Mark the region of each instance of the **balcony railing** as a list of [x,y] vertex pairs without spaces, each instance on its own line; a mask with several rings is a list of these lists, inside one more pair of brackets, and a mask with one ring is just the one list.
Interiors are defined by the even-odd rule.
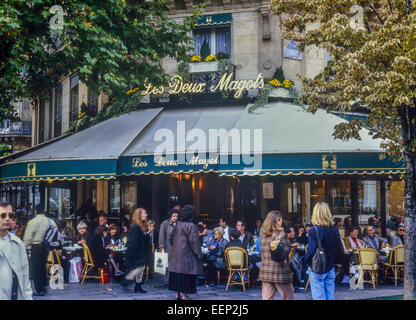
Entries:
[[24,121],[16,123],[10,123],[12,122],[6,120],[0,123],[0,135],[31,135],[32,131],[32,122],[30,121]]

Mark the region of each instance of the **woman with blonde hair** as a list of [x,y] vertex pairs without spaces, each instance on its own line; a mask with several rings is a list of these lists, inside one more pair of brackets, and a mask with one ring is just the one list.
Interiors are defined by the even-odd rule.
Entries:
[[[319,202],[314,207],[312,215],[312,224],[314,225],[310,230],[308,234],[308,249],[305,258],[305,262],[309,266],[308,270],[313,300],[335,300],[334,294],[335,292],[335,277],[334,264],[336,263],[344,264],[345,260],[345,256],[337,227],[333,225],[331,212],[327,203],[323,202]],[[322,273],[313,272],[311,268],[312,264],[312,260],[317,250],[317,249],[325,254],[325,267]]]
[[121,283],[121,284],[125,289],[131,280],[135,280],[136,284],[133,292],[147,293],[141,286],[143,283],[143,275],[151,247],[151,241],[149,236],[147,233],[147,220],[148,214],[144,208],[137,208],[133,211],[132,218],[133,225],[128,234],[127,249],[125,260],[126,265],[129,269],[128,273]]
[[[288,254],[290,250],[290,242],[284,230],[282,214],[278,211],[271,211],[268,214],[262,226],[260,243],[261,251],[261,263],[259,277],[259,281],[262,281],[262,296],[263,300],[272,300],[276,290],[279,292],[283,300],[289,300],[293,299],[294,288],[293,288],[288,259]],[[271,247],[272,241],[275,241],[282,242],[285,259],[280,262],[274,261],[272,258]]]

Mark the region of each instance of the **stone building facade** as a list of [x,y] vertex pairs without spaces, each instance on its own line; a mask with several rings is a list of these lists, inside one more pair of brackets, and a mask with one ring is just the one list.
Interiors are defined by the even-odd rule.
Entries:
[[[256,79],[260,72],[264,78],[271,78],[278,67],[282,67],[286,79],[291,80],[298,91],[302,93],[302,84],[297,75],[315,76],[325,67],[328,57],[324,50],[309,48],[302,53],[297,50],[295,43],[281,37],[280,17],[270,14],[268,8],[269,1],[261,1],[229,0],[205,1],[204,17],[215,17],[219,15],[229,15],[231,18],[228,24],[201,27],[197,26],[191,35],[195,38],[199,29],[208,30],[214,35],[215,31],[219,26],[230,38],[230,58],[235,68],[235,80],[242,80]],[[35,106],[32,118],[32,146],[59,137],[68,130],[72,122],[80,112],[82,103],[93,103],[99,111],[107,99],[105,93],[98,96],[92,92],[79,80],[75,73],[62,79],[58,87],[51,89],[50,98]],[[193,12],[192,6],[200,4],[200,1],[178,0],[169,2],[171,16],[179,21]],[[163,62],[166,72],[172,75],[177,73],[177,62],[167,58]],[[216,41],[212,35],[211,42],[215,45],[222,41],[217,37]],[[211,53],[216,53],[212,47]]]

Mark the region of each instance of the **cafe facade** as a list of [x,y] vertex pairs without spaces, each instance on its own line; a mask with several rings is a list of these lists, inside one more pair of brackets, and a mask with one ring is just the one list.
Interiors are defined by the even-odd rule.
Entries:
[[[269,14],[266,2],[212,2],[207,4],[204,14],[191,34],[195,39],[195,55],[201,55],[208,45],[210,55],[226,54],[232,65],[232,73],[222,73],[216,60],[190,63],[190,80],[184,80],[178,72],[178,63],[169,59],[164,60],[165,69],[172,77],[168,87],[155,89],[150,83],[143,86],[143,101],[140,110],[106,120],[69,136],[63,135],[80,113],[83,102],[99,111],[108,99],[104,94],[96,95],[80,81],[75,73],[63,79],[58,87],[52,88],[49,98],[34,107],[31,148],[2,159],[0,167],[0,197],[21,208],[25,202],[34,206],[39,203],[62,219],[74,215],[87,203],[104,212],[117,223],[123,217],[129,218],[135,207],[145,207],[158,225],[166,218],[168,210],[176,204],[194,204],[198,213],[212,226],[224,215],[232,220],[244,219],[250,227],[271,210],[280,210],[288,225],[303,225],[310,219],[314,203],[328,201],[335,217],[353,216],[354,224],[365,225],[369,216],[380,215],[384,224],[389,215],[403,214],[403,164],[394,162],[380,147],[380,141],[371,138],[365,128],[361,132],[361,140],[337,141],[331,136],[335,125],[366,114],[337,114],[319,110],[314,114],[307,113],[286,87],[276,88],[270,95],[269,102],[259,106],[255,99],[280,66],[287,80],[301,93],[302,85],[295,75],[315,76],[325,65],[329,58],[324,51],[314,48],[300,53],[295,43],[282,38],[278,17]],[[185,1],[170,2],[174,19],[181,19],[191,12],[191,5]],[[193,96],[190,102],[178,99],[185,94]]]

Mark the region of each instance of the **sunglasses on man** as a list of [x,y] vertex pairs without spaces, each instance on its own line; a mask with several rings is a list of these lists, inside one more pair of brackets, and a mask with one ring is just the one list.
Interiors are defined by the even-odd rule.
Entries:
[[404,233],[404,229],[400,229],[397,231],[403,231]]
[[8,215],[9,219],[13,220],[15,218],[15,214],[13,213],[9,214],[5,213],[2,213],[0,216],[2,219],[6,219],[6,215],[7,217]]

